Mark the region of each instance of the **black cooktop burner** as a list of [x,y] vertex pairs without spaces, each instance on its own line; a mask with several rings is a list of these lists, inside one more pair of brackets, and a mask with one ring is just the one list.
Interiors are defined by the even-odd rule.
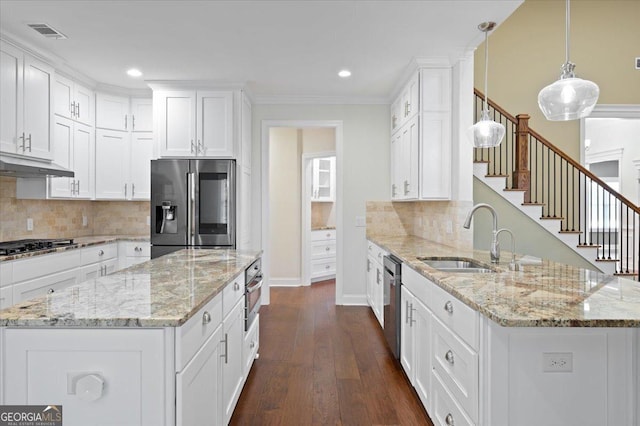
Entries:
[[0,256],[5,256],[42,250],[44,250],[64,246],[74,245],[74,239],[23,239],[25,240],[20,240],[4,242],[0,242]]

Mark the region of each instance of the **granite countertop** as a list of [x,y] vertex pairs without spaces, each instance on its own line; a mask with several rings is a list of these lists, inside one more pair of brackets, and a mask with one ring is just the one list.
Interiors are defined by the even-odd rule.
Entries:
[[320,226],[316,227],[312,227],[311,231],[317,231],[330,230],[334,230],[337,228],[334,226]]
[[[498,265],[491,264],[488,251],[466,250],[452,247],[411,236],[368,236],[367,238],[401,259],[407,265],[459,299],[464,303],[502,326],[517,327],[640,327],[640,283],[626,278],[608,275],[543,259],[538,265],[520,265],[520,271],[509,271],[508,266],[511,256],[509,250],[503,250],[501,261]],[[428,256],[447,257],[460,257],[477,260],[498,271],[490,274],[472,273],[452,273],[439,271],[424,264],[419,258]],[[523,256],[516,256],[519,261]]]
[[66,246],[57,247],[49,249],[34,251],[25,253],[21,253],[5,256],[0,256],[0,262],[14,260],[54,253],[63,252],[67,250],[71,250],[90,246],[120,241],[132,241],[149,242],[151,238],[147,235],[143,236],[121,235],[111,235],[109,236],[88,236],[71,238],[74,240],[74,244]]
[[243,252],[225,249],[184,249],[131,267],[112,274],[71,286],[51,294],[19,303],[0,312],[0,326],[17,327],[174,327],[183,324],[256,259],[260,256],[260,252]]

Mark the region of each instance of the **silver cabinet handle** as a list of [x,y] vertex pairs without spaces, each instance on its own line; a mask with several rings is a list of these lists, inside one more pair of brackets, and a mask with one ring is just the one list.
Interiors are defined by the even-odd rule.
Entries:
[[452,351],[450,350],[448,350],[445,355],[445,359],[450,365],[454,365],[454,355]]
[[211,317],[210,313],[207,311],[206,310],[203,314],[203,316],[202,321],[203,325],[209,324],[210,323],[212,318]]
[[79,195],[80,191],[79,189],[80,187],[80,182],[78,179],[76,186],[76,195]]
[[448,312],[449,314],[453,314],[453,305],[451,301],[447,301],[444,306],[444,310]]
[[454,421],[453,417],[451,413],[448,413],[446,417],[445,416],[445,421],[447,426],[454,426]]
[[124,197],[126,200],[127,196],[127,192],[128,194],[127,188],[128,184],[125,183],[124,188]]
[[70,181],[70,185],[71,189],[70,190],[72,195],[76,194],[75,193],[75,180],[71,180],[73,181]]
[[395,197],[396,195],[396,185],[394,184],[392,184],[392,197]]
[[78,103],[80,102],[76,103],[76,118],[79,118],[81,114],[80,111],[80,103]]
[[24,153],[25,149],[25,133],[23,132],[21,136],[18,136],[18,139],[22,139],[22,143],[21,148]]
[[103,250],[99,250],[98,254],[99,256],[103,256],[104,255],[104,251]]
[[28,135],[29,147],[28,145],[29,152],[32,152],[32,137],[30,132]]
[[368,273],[371,269],[371,262],[368,258],[367,260],[367,271]]
[[236,282],[234,283],[234,287],[233,287],[235,291],[238,291],[240,289],[240,285]]
[[404,195],[408,195],[409,191],[409,185],[410,185],[408,181],[406,179],[404,182]]
[[252,341],[250,345],[251,350],[252,349],[254,348],[256,344],[255,345],[255,341]]
[[379,284],[380,284],[380,270],[378,269],[376,269],[376,283]]
[[224,343],[224,354],[222,354],[219,356],[225,359],[225,364],[228,364],[228,335],[226,332],[224,340],[221,341],[221,343]]
[[49,288],[48,290],[48,294],[52,294],[56,291],[52,288]]
[[416,322],[414,318],[413,314],[415,310],[413,307],[413,303],[410,303],[409,307],[410,317],[410,325],[412,325]]
[[133,182],[131,185],[132,188],[131,193],[132,191],[131,196],[133,199],[135,195],[135,185]]
[[[194,153],[195,149],[193,138],[190,142],[190,149],[191,153]],[[198,153],[196,152],[195,152],[196,154]]]
[[75,102],[71,102],[70,107],[70,113],[72,117],[75,115]]
[[127,119],[128,117],[125,113],[124,120],[124,125],[126,131],[127,128]]
[[406,315],[405,322],[406,324],[410,324],[410,310],[411,312],[409,305],[409,301],[405,301]]
[[132,114],[132,130],[135,130],[135,115]]
[[411,106],[410,102],[408,102],[406,103],[407,115],[409,115],[411,111]]
[[198,153],[206,154],[205,153],[204,145],[198,138],[197,143],[197,147]]

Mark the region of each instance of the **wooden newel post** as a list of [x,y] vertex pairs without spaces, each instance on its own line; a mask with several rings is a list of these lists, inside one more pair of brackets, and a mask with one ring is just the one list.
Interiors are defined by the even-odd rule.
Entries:
[[514,189],[525,189],[524,199],[525,203],[531,202],[530,185],[530,171],[528,168],[528,149],[529,131],[528,122],[531,117],[527,114],[520,114],[516,116],[517,122],[516,134],[515,155],[516,165],[513,174],[513,185]]

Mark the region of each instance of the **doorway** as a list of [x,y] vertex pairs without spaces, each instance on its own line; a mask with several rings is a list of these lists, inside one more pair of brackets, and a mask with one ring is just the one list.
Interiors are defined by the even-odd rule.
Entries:
[[[335,245],[335,284],[336,302],[340,304],[342,289],[342,263],[339,256],[342,251],[341,229],[341,167],[340,156],[342,148],[342,121],[274,121],[264,120],[262,124],[262,215],[263,269],[266,287],[265,304],[269,303],[269,286],[298,286],[309,285],[312,281],[306,277],[310,274],[307,260],[310,256],[309,245],[312,212],[310,201],[313,190],[308,187],[305,164],[309,158],[319,158],[333,155],[335,187],[334,225]],[[329,145],[327,135],[331,136]]]

